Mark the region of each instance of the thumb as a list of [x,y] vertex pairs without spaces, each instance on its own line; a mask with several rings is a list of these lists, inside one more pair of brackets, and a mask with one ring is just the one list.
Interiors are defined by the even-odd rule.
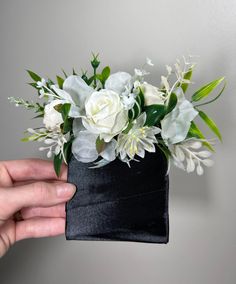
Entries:
[[41,181],[12,188],[2,188],[0,191],[0,220],[7,220],[11,216],[17,211],[24,207],[32,207],[37,206],[46,207],[56,205],[60,203],[64,202],[70,199],[74,194],[77,188],[72,184],[61,182],[55,183],[43,182]]

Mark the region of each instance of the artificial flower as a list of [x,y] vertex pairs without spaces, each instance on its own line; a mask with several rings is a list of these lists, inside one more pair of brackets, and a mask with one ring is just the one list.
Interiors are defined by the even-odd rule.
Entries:
[[202,165],[209,167],[213,166],[213,161],[208,158],[212,155],[212,153],[206,150],[199,150],[202,146],[203,141],[202,141],[198,139],[188,139],[180,143],[172,145],[170,148],[172,155],[172,159],[174,164],[181,169],[187,171],[188,173],[193,172],[196,168],[196,171],[198,175],[202,175],[204,172]]
[[48,130],[55,130],[59,129],[61,124],[63,123],[63,119],[61,113],[56,110],[55,107],[56,106],[60,104],[61,104],[61,100],[53,100],[52,102],[46,105],[44,111],[44,115],[43,122],[45,126]]
[[184,94],[181,88],[179,88],[175,90],[178,100],[178,102],[174,109],[169,113],[165,116],[161,122],[161,126],[162,130],[161,135],[167,145],[171,144],[175,144],[184,140],[186,137],[190,127],[191,121],[198,115],[198,111],[195,110],[192,104],[186,98],[185,100]]
[[126,127],[128,120],[128,112],[124,107],[122,103],[119,95],[115,92],[111,90],[101,89],[103,90],[93,92],[87,99],[85,103],[85,113],[86,115],[82,117],[82,122],[85,128],[91,132],[100,136],[100,139],[104,139],[105,142],[109,142],[112,138],[122,131]]
[[144,95],[145,105],[148,106],[154,104],[159,104],[163,105],[165,101],[165,97],[163,93],[159,91],[160,90],[156,87],[152,85],[147,83],[148,82],[144,82],[144,83],[140,85],[140,87]]
[[118,137],[117,144],[117,152],[120,156],[121,160],[125,160],[128,156],[129,159],[134,159],[134,156],[137,155],[140,157],[144,158],[145,150],[149,152],[155,152],[155,143],[157,143],[156,134],[160,133],[161,129],[154,126],[150,127],[144,126],[146,119],[146,113],[142,113],[133,123],[132,128],[126,133],[120,133]]

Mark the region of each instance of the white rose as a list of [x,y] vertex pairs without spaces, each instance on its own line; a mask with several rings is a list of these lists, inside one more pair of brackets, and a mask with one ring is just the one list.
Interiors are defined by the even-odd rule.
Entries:
[[145,82],[146,83],[141,84],[141,86],[140,86],[144,95],[145,105],[147,106],[155,104],[159,104],[163,105],[164,103],[164,99],[161,92],[158,89],[158,88],[152,85]]
[[112,138],[122,131],[126,127],[128,120],[128,111],[124,107],[121,101],[120,97],[116,92],[109,90],[101,89],[103,90],[93,92],[87,99],[85,102],[85,109],[86,115],[82,119],[83,126],[92,133],[100,135],[100,139],[104,139],[105,142],[109,142]]
[[162,130],[161,134],[163,139],[169,144],[174,144],[178,143],[182,141],[186,138],[188,132],[191,124],[191,121],[198,115],[198,111],[196,111],[191,103],[186,99],[185,100],[184,94],[181,88],[177,88],[179,89],[176,89],[175,94],[177,95],[178,101],[177,105],[175,107],[171,112],[167,114],[161,122],[161,126]]
[[44,123],[46,128],[50,130],[54,130],[59,129],[61,124],[63,123],[63,119],[61,113],[57,111],[54,107],[57,105],[61,104],[61,100],[53,100],[53,101],[45,106],[44,110],[44,114],[43,123]]

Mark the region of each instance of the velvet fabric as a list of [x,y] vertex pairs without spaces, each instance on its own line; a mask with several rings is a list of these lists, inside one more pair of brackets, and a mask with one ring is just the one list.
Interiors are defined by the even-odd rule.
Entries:
[[91,164],[78,162],[73,155],[68,166],[68,182],[75,184],[77,188],[75,195],[66,205],[66,240],[101,240],[124,241],[131,241],[155,243],[167,243],[169,238],[168,194],[169,186],[169,178],[166,174],[167,170],[167,160],[157,147],[157,153],[150,153],[146,152],[144,160],[141,157],[139,162],[131,161],[130,168],[124,163],[117,159],[104,167],[96,169],[90,169]]

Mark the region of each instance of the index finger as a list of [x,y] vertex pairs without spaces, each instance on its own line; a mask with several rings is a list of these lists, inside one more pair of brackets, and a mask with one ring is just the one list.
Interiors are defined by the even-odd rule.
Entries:
[[53,162],[51,161],[41,160],[42,159],[29,158],[31,159],[11,160],[2,161],[1,160],[0,165],[3,166],[8,173],[13,182],[21,181],[36,180],[50,180],[50,179],[66,181],[67,179],[67,166],[64,164],[62,164],[60,176],[58,178],[54,170]]

